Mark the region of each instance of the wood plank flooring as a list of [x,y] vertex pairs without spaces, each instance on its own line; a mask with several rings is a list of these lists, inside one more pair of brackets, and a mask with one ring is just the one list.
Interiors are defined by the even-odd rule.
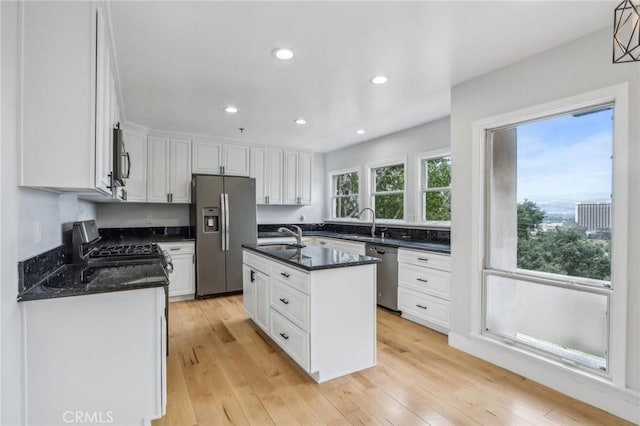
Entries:
[[166,416],[153,422],[153,426],[213,426],[227,424],[250,425],[376,425],[381,424],[404,425],[531,425],[627,425],[625,421],[498,367],[449,347],[446,336],[403,319],[383,309],[378,309],[378,366],[318,385],[307,375],[244,315],[241,295],[204,300],[170,303],[170,355],[168,359],[168,404]]

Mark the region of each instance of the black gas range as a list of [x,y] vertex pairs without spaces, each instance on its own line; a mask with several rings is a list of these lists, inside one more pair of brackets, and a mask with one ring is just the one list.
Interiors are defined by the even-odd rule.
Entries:
[[87,253],[89,262],[96,261],[103,261],[129,263],[164,262],[166,266],[171,265],[171,260],[169,254],[162,251],[156,243],[147,243],[143,244],[132,244],[114,245],[110,244],[102,245],[97,244]]

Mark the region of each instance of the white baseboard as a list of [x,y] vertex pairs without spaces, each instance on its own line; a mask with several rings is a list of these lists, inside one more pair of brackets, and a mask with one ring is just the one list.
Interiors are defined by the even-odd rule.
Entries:
[[467,336],[453,333],[449,333],[449,345],[455,348],[516,373],[571,397],[606,411],[633,423],[640,424],[640,393],[616,386],[606,379],[596,377],[564,365],[529,354],[502,343],[476,335]]
[[185,295],[177,295],[171,296],[169,297],[169,301],[170,303],[173,302],[189,300],[193,300],[194,298],[194,294],[187,294]]

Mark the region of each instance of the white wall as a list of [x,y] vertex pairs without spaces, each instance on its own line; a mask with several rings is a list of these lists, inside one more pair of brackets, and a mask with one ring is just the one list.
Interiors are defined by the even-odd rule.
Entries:
[[17,187],[18,165],[17,142],[17,24],[17,4],[13,2],[1,2],[1,80],[0,97],[2,104],[0,158],[0,232],[2,236],[0,247],[1,260],[0,267],[1,276],[0,287],[0,390],[0,425],[18,425],[24,422],[23,354],[21,305],[16,302],[18,287],[17,262],[56,247],[62,243],[62,223],[78,220],[96,218],[93,203],[78,200],[75,195],[61,195]]
[[[101,203],[96,206],[97,214],[97,223],[99,228],[120,228],[143,227],[186,226],[190,225],[188,204],[132,203]],[[148,221],[148,216],[151,216],[151,222]]]
[[[447,149],[450,145],[450,121],[448,117],[438,120],[337,150],[327,153],[325,157],[326,171],[322,181],[328,182],[327,172],[355,167],[360,169],[361,193],[364,189],[366,168],[368,164],[379,163],[404,158],[406,162],[406,192],[407,196],[406,205],[407,222],[414,222],[418,187],[418,168],[416,154],[441,149]],[[328,198],[328,188],[325,188],[324,199]],[[363,207],[368,205],[368,201],[362,200]],[[330,212],[326,210],[325,218],[329,217]]]
[[567,97],[629,81],[630,109],[630,140],[629,209],[630,225],[627,231],[629,242],[627,255],[630,260],[628,272],[627,388],[637,391],[640,387],[640,285],[640,262],[633,261],[640,258],[640,224],[637,213],[640,209],[640,170],[637,166],[640,162],[640,97],[640,64],[611,64],[611,30],[607,29],[456,86],[452,91],[451,129],[453,164],[452,186],[456,189],[452,192],[452,307],[450,344],[518,372],[575,397],[620,415],[633,416],[636,422],[640,421],[637,393],[604,384],[600,381],[571,373],[567,369],[536,360],[513,351],[495,347],[493,343],[473,338],[473,316],[479,312],[479,306],[472,306],[471,296],[479,280],[479,272],[476,268],[477,261],[473,256],[481,245],[482,229],[473,223],[481,212],[470,209],[477,187],[477,178],[473,171],[478,149],[472,145],[472,122]]

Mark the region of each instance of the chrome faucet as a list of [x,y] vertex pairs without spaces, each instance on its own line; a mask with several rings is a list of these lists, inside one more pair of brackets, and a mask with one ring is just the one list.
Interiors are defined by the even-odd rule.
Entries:
[[360,212],[356,213],[355,212],[349,217],[353,217],[358,216],[359,219],[363,213],[368,210],[371,212],[372,216],[371,237],[375,237],[376,224],[375,223],[376,219],[376,215],[374,210],[370,208],[366,207],[368,208],[363,208]]
[[283,227],[278,228],[277,232],[285,232],[295,237],[297,242],[297,246],[304,247],[304,245],[302,242],[302,230],[299,226],[295,225],[290,226],[296,230],[295,232],[290,229]]

